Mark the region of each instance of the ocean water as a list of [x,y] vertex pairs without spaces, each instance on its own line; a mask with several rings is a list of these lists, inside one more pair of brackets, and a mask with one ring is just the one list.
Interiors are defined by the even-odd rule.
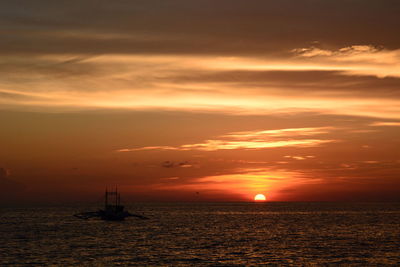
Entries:
[[127,204],[128,211],[142,213],[152,219],[148,220],[129,218],[122,222],[111,222],[94,219],[88,220],[81,220],[71,216],[75,213],[86,210],[96,210],[96,207],[62,206],[52,207],[0,208],[0,266],[14,265],[101,266],[125,265],[150,266],[180,266],[197,265],[201,266],[287,265],[370,265],[400,265],[400,203],[163,203]]

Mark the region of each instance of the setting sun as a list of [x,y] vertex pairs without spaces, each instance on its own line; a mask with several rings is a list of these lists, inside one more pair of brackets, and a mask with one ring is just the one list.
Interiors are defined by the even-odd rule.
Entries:
[[257,194],[254,198],[255,201],[265,201],[266,199],[265,195],[261,194]]
[[258,1],[228,0],[210,1],[155,0],[139,1],[107,0],[83,1],[24,0],[0,0],[0,92],[0,266],[24,266],[35,262],[45,266],[61,263],[68,266],[129,265],[157,266],[180,265],[293,265],[295,261],[307,266],[353,265],[370,266],[391,265],[400,266],[400,138],[400,0],[280,0]]

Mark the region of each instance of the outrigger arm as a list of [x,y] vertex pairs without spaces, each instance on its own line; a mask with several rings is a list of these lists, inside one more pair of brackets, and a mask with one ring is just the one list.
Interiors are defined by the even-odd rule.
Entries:
[[74,216],[80,219],[84,219],[86,220],[90,218],[99,217],[100,217],[100,216],[99,212],[84,212],[82,213],[74,214]]

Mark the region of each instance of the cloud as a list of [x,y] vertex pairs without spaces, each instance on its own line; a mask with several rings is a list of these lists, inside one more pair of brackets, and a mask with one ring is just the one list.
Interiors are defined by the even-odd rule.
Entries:
[[197,164],[195,165],[189,162],[190,161],[185,161],[183,162],[179,162],[178,166],[181,168],[190,168],[195,166],[199,164]]
[[272,130],[255,131],[251,131],[235,132],[225,135],[222,137],[230,138],[238,140],[245,140],[262,138],[275,137],[281,137],[306,136],[310,136],[324,134],[329,133],[334,127],[309,127],[307,128],[292,128]]
[[333,142],[332,140],[303,139],[305,140],[297,140],[275,141],[258,140],[250,141],[236,141],[214,140],[207,140],[203,143],[195,144],[182,145],[180,150],[193,150],[212,151],[221,150],[244,149],[263,149],[267,148],[288,147],[309,147],[318,146],[322,144]]
[[220,139],[215,139],[205,140],[204,142],[195,144],[186,144],[174,147],[168,146],[150,146],[135,148],[127,148],[116,150],[119,152],[124,152],[148,150],[176,150],[185,151],[194,150],[205,151],[228,150],[246,149],[251,150],[256,150],[269,148],[288,147],[311,147],[318,146],[336,141],[337,140],[323,139],[304,139],[304,137],[328,133],[331,128],[329,127],[321,127],[319,128],[297,128],[273,130],[257,131],[235,132],[220,136]]
[[[299,159],[294,162],[283,162],[278,165],[270,163],[256,168],[250,166],[236,167],[213,173],[204,173],[200,176],[182,178],[176,184],[169,181],[157,183],[154,188],[169,192],[191,192],[196,191],[216,195],[229,192],[237,195],[232,199],[237,199],[241,197],[250,201],[257,193],[265,193],[268,199],[277,201],[288,200],[294,201],[305,200],[331,200],[361,199],[368,200],[368,195],[379,190],[377,194],[384,198],[386,192],[396,191],[398,194],[399,182],[398,177],[399,161],[393,160],[368,159],[366,154],[366,161],[359,157],[354,161],[344,155],[338,158],[329,158],[321,157],[322,160],[306,162]],[[296,156],[287,156],[287,158],[295,159]],[[300,156],[305,159],[313,156]],[[376,196],[373,200],[380,200]],[[394,199],[399,199],[397,195]]]
[[242,88],[246,87],[248,92],[259,95],[266,94],[283,94],[298,95],[300,91],[304,96],[314,97],[319,96],[346,99],[355,97],[370,98],[378,97],[381,98],[396,98],[400,97],[400,78],[392,77],[379,78],[374,76],[349,75],[342,71],[316,70],[303,71],[299,70],[295,71],[289,70],[238,70],[216,71],[203,71],[193,70],[180,73],[176,76],[168,77],[164,77],[165,81],[169,81],[182,84],[182,83],[213,84],[227,85],[233,88]]
[[292,171],[263,169],[256,169],[237,169],[229,173],[204,176],[183,181],[179,183],[173,184],[167,182],[158,184],[157,189],[170,191],[179,190],[180,192],[188,191],[205,192],[203,193],[211,192],[216,195],[222,193],[230,193],[236,195],[236,199],[239,195],[246,201],[252,200],[255,194],[261,193],[265,193],[270,201],[279,195],[276,194],[281,188],[287,184],[296,185],[300,185],[314,182],[307,179],[300,173]]
[[[373,76],[348,76],[348,68],[342,65],[322,63],[312,58],[299,59],[285,58],[281,59],[203,56],[185,55],[154,55],[150,56],[122,54],[116,55],[109,54],[95,57],[48,55],[44,58],[36,58],[36,64],[43,67],[28,66],[27,62],[26,71],[21,67],[0,68],[0,72],[4,72],[0,79],[0,101],[3,106],[26,110],[42,109],[50,112],[89,109],[172,110],[218,112],[237,114],[269,114],[275,112],[302,112],[311,110],[315,112],[387,118],[397,118],[400,112],[395,108],[399,103],[399,78],[390,77],[381,80]],[[81,75],[75,75],[73,70],[80,70]],[[230,82],[226,76],[234,77]]]
[[[57,2],[46,0],[36,1],[23,0],[19,1],[1,1],[0,6],[2,24],[4,28],[0,50],[3,54],[22,53],[62,54],[67,53],[103,53],[198,54],[259,55],[265,53],[279,53],[287,49],[304,46],[315,40],[339,46],[364,42],[371,43],[378,42],[386,45],[399,46],[399,38],[392,29],[398,26],[396,18],[399,8],[395,5],[383,5],[377,1],[359,2],[347,2],[345,10],[341,2],[303,0],[294,2],[289,0],[275,1],[254,1],[247,3],[238,0],[202,1],[201,2],[177,0],[165,2],[159,1],[146,1],[138,2],[120,1],[111,3],[105,0],[98,0],[94,6],[92,2],[82,3],[78,6],[62,0]],[[371,13],[379,19],[379,23],[371,25]]]
[[[345,8],[342,1],[289,0],[271,1],[210,0],[198,1],[177,0],[167,1],[112,1],[104,0],[75,2],[64,0],[5,0],[0,2],[0,102],[4,156],[21,158],[23,174],[14,177],[47,189],[65,183],[77,184],[61,165],[76,166],[76,162],[57,164],[61,158],[73,161],[78,153],[85,162],[80,168],[81,175],[87,173],[94,184],[114,176],[133,184],[151,183],[160,178],[185,173],[177,182],[188,181],[195,175],[210,178],[213,185],[221,185],[230,179],[246,180],[246,175],[263,172],[248,170],[238,174],[230,170],[239,166],[263,166],[315,171],[312,177],[343,177],[351,171],[336,167],[341,163],[369,169],[354,178],[362,177],[385,179],[385,175],[397,175],[398,167],[385,171],[384,158],[397,157],[395,132],[385,126],[398,126],[400,99],[399,51],[400,5],[384,4],[380,1],[346,1]],[[197,163],[173,159],[183,150],[185,155],[202,154],[202,168],[195,169]],[[226,162],[212,162],[208,151],[222,151],[214,154],[224,154]],[[55,157],[53,152],[60,150],[71,156]],[[349,132],[336,131],[338,125],[348,126]],[[2,175],[0,181],[12,181],[14,176]],[[56,149],[43,149],[50,139]],[[106,153],[117,149],[121,152],[138,151],[138,153]],[[132,166],[132,161],[153,163]],[[316,155],[318,160],[308,160],[307,155]],[[32,151],[38,153],[33,167]],[[380,161],[374,164],[360,163],[369,160]],[[368,172],[374,168],[381,168],[383,172]],[[309,127],[328,124],[336,127]],[[163,153],[148,153],[142,151],[167,151]],[[207,114],[202,120],[197,114]],[[315,118],[304,114],[318,114]]]
[[189,168],[199,165],[195,163],[190,163],[189,161],[177,162],[169,161],[165,161],[162,163],[162,167],[165,168]]
[[375,59],[376,57],[369,56],[376,53],[380,51],[379,49],[373,46],[369,45],[352,45],[354,46],[346,47],[342,48],[335,51],[330,50],[326,50],[315,47],[305,48],[300,48],[292,50],[293,52],[297,53],[303,57],[314,57],[319,56],[326,57],[330,57],[334,56],[340,60],[343,60],[343,57],[346,57],[346,60],[351,61],[355,59],[359,59],[370,58]]
[[175,167],[175,164],[173,162],[169,161],[166,161],[162,163],[162,167],[167,168],[171,168]]
[[371,123],[370,126],[400,126],[400,122],[373,122],[375,123]]
[[[0,45],[0,103],[2,107],[19,110],[68,111],[98,109],[163,110],[176,110],[210,112],[222,112],[234,114],[269,114],[273,112],[302,112],[312,110],[316,112],[387,118],[399,118],[399,111],[395,107],[399,105],[399,56],[400,38],[392,27],[399,10],[391,5],[380,5],[373,1],[361,4],[357,2],[347,3],[345,11],[341,3],[309,0],[295,1],[256,1],[249,4],[241,1],[174,1],[170,2],[146,1],[134,4],[128,1],[112,3],[100,0],[98,5],[83,3],[78,6],[60,0],[56,6],[52,1],[44,0],[34,4],[30,1],[23,0],[16,2],[3,0],[0,4],[0,16],[3,27]],[[370,25],[370,13],[379,14],[379,24]]]
[[367,161],[362,161],[362,163],[369,164],[376,164],[381,163],[379,161],[369,160]]
[[292,52],[296,53],[299,58],[305,58],[310,63],[321,69],[323,68],[340,70],[350,75],[373,75],[379,77],[385,77],[389,76],[396,77],[400,77],[400,49],[390,50],[382,48],[378,48],[371,45],[352,45],[354,46],[344,47],[337,50],[326,50],[314,47],[293,49]]
[[169,177],[165,178],[161,178],[161,180],[178,180],[181,178],[179,177]]
[[179,148],[170,146],[146,146],[148,147],[144,147],[133,149],[122,149],[116,150],[119,152],[128,152],[132,151],[149,150],[179,150]]
[[316,157],[311,155],[303,156],[294,156],[288,155],[283,157],[288,158],[296,160],[303,160],[315,158]]

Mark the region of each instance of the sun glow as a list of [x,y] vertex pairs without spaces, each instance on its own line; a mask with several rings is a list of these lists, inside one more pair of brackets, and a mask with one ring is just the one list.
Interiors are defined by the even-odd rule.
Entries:
[[257,194],[254,198],[255,201],[265,201],[266,199],[265,195],[261,194]]
[[[168,180],[154,185],[153,188],[158,190],[167,191],[173,191],[177,190],[187,192],[218,192],[219,195],[223,196],[224,195],[229,196],[235,195],[243,201],[266,201],[266,196],[261,194],[265,199],[255,199],[255,196],[268,189],[268,201],[282,201],[286,196],[282,192],[287,186],[289,184],[293,186],[301,185],[308,182],[307,178],[298,172],[290,171],[261,168],[237,168],[233,173],[229,173],[199,177],[186,182],[181,180],[179,183],[172,183]],[[207,195],[203,194],[201,195],[204,197]]]

